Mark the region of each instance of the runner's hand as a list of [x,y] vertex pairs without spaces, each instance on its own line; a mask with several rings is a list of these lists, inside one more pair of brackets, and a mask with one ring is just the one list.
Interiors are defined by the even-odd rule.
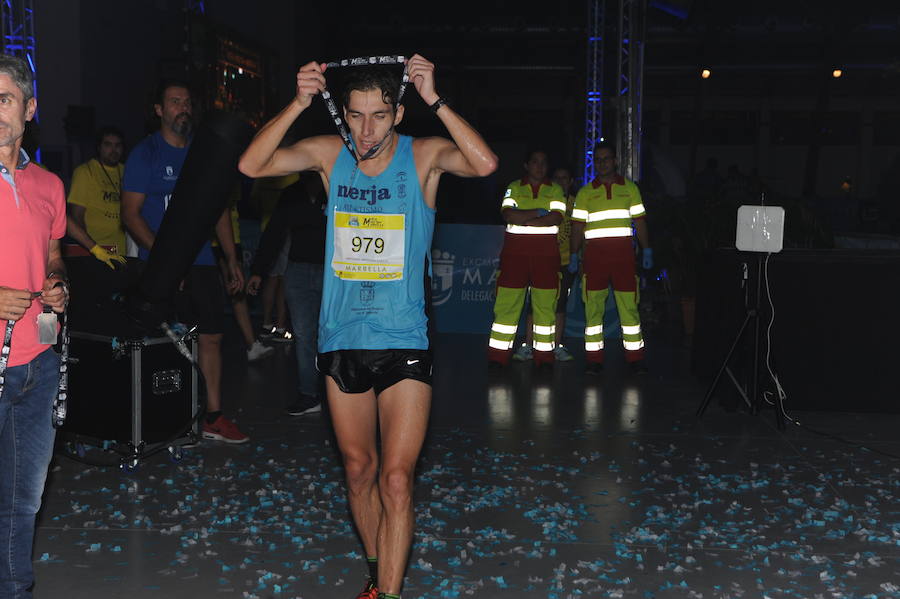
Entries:
[[6,287],[0,287],[0,319],[18,321],[25,313],[30,306],[32,301],[32,295],[30,291],[26,290],[14,289]]
[[410,80],[425,103],[429,106],[438,100],[440,96],[435,90],[434,69],[434,64],[430,62],[419,54],[415,54],[406,61],[407,73]]
[[310,62],[299,69],[297,75],[296,96],[295,100],[304,109],[310,106],[314,96],[325,90],[325,81],[324,72],[327,67],[325,63]]

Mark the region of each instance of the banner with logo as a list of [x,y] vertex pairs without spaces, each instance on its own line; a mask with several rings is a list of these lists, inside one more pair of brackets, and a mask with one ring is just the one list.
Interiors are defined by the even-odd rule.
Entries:
[[440,224],[436,227],[432,249],[432,304],[436,330],[440,332],[461,333],[489,333],[493,318],[493,308],[500,253],[503,243],[504,227],[496,225],[456,224]]
[[[432,283],[432,311],[436,331],[444,333],[471,333],[488,335],[492,324],[497,277],[499,273],[499,256],[503,245],[504,229],[503,225],[438,224],[435,231],[432,253],[433,274]],[[581,297],[581,283],[576,280],[567,304],[566,337],[582,338],[584,329],[584,307]],[[621,337],[618,318],[612,293],[609,295],[603,332],[606,338]],[[520,332],[525,329],[520,324]]]

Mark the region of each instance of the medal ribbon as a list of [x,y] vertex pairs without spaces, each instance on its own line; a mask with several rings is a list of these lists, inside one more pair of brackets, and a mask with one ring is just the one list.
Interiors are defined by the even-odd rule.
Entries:
[[[364,66],[393,65],[399,64],[404,66],[400,88],[395,103],[395,108],[399,106],[409,81],[409,77],[405,63],[405,57],[400,55],[360,57],[325,63],[327,68],[354,67]],[[333,97],[326,87],[322,93],[322,97],[344,144],[357,162],[371,158],[381,147],[383,140],[374,146],[364,155],[358,158],[353,142],[345,123],[342,118]]]

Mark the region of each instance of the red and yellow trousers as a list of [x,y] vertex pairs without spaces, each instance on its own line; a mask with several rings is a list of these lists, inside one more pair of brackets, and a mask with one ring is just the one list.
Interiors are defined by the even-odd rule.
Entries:
[[549,363],[554,360],[556,306],[559,290],[560,255],[555,234],[527,235],[507,233],[500,259],[500,272],[497,283],[494,316],[488,348],[488,360],[507,364],[511,356],[523,305],[530,286],[534,339],[534,351],[533,358],[536,364]]
[[641,332],[638,304],[639,299],[635,266],[635,255],[631,237],[618,238],[603,238],[587,240],[584,255],[584,277],[582,289],[586,318],[585,339],[586,358],[588,362],[602,363],[604,359],[604,344],[603,327],[604,315],[610,284],[612,288],[621,324],[626,361],[631,362],[642,360],[644,344]]

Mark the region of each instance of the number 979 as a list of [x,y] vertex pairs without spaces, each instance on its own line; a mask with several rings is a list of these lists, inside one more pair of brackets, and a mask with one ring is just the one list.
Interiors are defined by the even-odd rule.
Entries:
[[352,238],[351,243],[353,252],[362,252],[367,253],[371,251],[374,253],[379,254],[384,251],[384,239],[379,237],[357,237]]

